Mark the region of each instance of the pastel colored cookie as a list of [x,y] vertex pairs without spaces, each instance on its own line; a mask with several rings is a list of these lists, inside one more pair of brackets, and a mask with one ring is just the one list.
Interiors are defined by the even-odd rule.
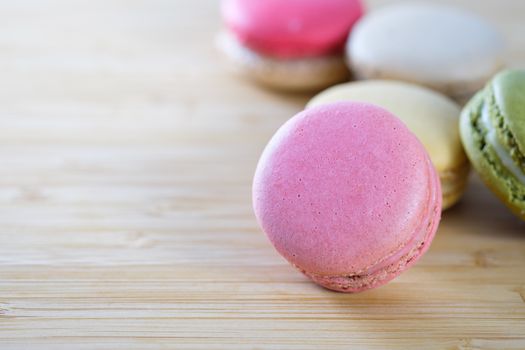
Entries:
[[363,7],[360,0],[263,0],[222,0],[222,10],[226,31],[219,38],[219,47],[231,61],[235,70],[256,81],[273,88],[289,90],[317,90],[348,79],[349,73],[344,61],[343,55],[345,43],[352,26],[363,13]]
[[494,193],[518,216],[525,220],[525,70],[507,70],[496,75],[492,81],[469,102],[462,112],[460,126],[461,137],[468,156],[481,178]]
[[461,143],[458,126],[459,122],[460,108],[456,103],[441,94],[420,86],[396,81],[380,80],[372,80],[342,84],[328,89],[314,97],[308,104],[308,108],[332,102],[353,100],[376,104],[388,110],[401,119],[423,144],[428,152],[441,180],[443,196],[443,209],[447,209],[457,202],[464,192],[468,178],[470,166]]
[[344,292],[357,292],[383,285],[414,264],[428,249],[438,226],[441,212],[441,188],[436,172],[423,146],[398,118],[382,108],[370,104],[354,102],[341,102],[308,109],[292,118],[279,129],[266,147],[258,163],[253,184],[253,204],[257,219],[278,252],[292,264],[315,282],[327,288]]
[[352,26],[362,14],[363,10],[361,2],[356,0],[258,0],[222,0],[222,12],[226,26],[244,46],[258,53],[276,58],[293,59],[338,54],[342,52],[349,32]]
[[464,102],[483,86],[490,77],[503,66],[504,44],[502,38],[493,26],[476,15],[446,5],[415,2],[387,6],[374,12],[359,22],[349,39],[347,50],[350,64],[357,78],[364,79],[383,78],[401,80],[421,84],[442,92],[459,101]]

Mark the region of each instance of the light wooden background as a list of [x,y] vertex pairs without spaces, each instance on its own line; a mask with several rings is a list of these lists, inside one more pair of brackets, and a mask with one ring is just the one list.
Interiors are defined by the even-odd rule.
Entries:
[[[280,124],[300,110],[309,96],[280,95],[259,88],[229,75],[214,49],[213,38],[220,26],[216,0],[60,0],[0,0],[0,349],[493,349],[525,349],[525,224],[514,218],[474,179],[463,203],[445,214],[433,247],[418,265],[385,287],[357,295],[338,294],[316,287],[278,256],[257,226],[250,206],[250,183],[256,161],[267,140]],[[509,65],[525,67],[525,4],[522,0],[447,1],[457,3],[492,18],[510,40]],[[386,1],[371,1],[371,9]]]

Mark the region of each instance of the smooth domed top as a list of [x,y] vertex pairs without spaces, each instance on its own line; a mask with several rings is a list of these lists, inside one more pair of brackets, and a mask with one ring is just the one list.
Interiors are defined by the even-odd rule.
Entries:
[[370,267],[403,248],[424,230],[419,225],[427,219],[434,189],[435,173],[425,149],[400,120],[384,109],[370,104],[353,102],[340,102],[309,109],[295,116],[282,126],[267,145],[257,167],[253,187],[253,202],[257,218],[277,250],[293,264],[306,271],[329,275],[338,275]]
[[360,0],[222,0],[222,12],[226,25],[245,46],[259,53],[278,58],[299,58],[319,56],[342,52],[351,27],[363,13],[363,7]]
[[504,47],[503,39],[494,27],[480,17],[463,10],[445,5],[414,2],[391,5],[379,9],[360,21],[349,39],[348,54],[353,64],[364,65],[370,68],[388,72],[389,76],[416,82],[429,81],[442,84],[451,81],[461,81],[467,83],[486,79],[501,67]]

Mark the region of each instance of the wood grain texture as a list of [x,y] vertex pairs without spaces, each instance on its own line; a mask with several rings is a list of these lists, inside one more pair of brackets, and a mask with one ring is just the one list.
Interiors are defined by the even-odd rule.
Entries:
[[[333,294],[312,284],[276,254],[254,221],[250,200],[250,182],[259,153],[278,126],[302,108],[309,96],[278,95],[230,76],[213,48],[213,39],[220,26],[216,0],[80,0],[0,1],[0,280],[0,349],[457,349],[525,349],[525,224],[516,220],[474,177],[464,202],[445,214],[433,247],[417,266],[383,288],[356,295]],[[513,0],[451,1],[490,17],[507,36],[510,46],[508,64],[525,67],[524,2]],[[370,1],[370,9],[391,1]]]

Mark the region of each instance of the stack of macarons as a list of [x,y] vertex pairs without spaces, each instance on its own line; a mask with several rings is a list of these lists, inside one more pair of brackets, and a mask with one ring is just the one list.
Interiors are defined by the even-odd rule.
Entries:
[[[441,212],[457,203],[465,191],[471,165],[491,190],[518,216],[525,220],[525,71],[508,70],[493,76],[503,68],[504,45],[502,37],[488,22],[473,14],[449,6],[417,2],[396,4],[365,14],[364,4],[358,0],[222,0],[222,11],[227,28],[218,39],[222,49],[237,69],[262,84],[282,90],[309,91],[331,87],[314,96],[303,111],[286,122],[271,139],[259,160],[253,183],[253,205],[258,221],[279,253],[314,282],[336,291],[357,292],[383,285],[414,264],[429,247],[439,224]],[[357,81],[343,83],[351,74]]]

